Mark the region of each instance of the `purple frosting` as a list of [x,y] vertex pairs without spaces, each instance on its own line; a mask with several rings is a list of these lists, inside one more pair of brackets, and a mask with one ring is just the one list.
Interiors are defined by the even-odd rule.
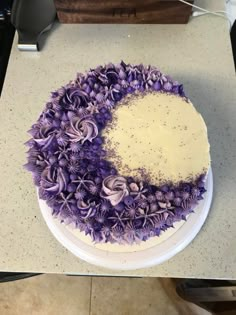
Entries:
[[148,182],[138,180],[134,178],[122,176],[113,164],[106,160],[106,152],[103,148],[104,140],[101,136],[101,132],[112,118],[111,109],[115,108],[126,95],[146,92],[159,93],[172,93],[186,99],[182,85],[163,74],[157,68],[150,66],[124,64],[123,60],[119,65],[110,64],[92,69],[87,74],[78,74],[77,78],[65,86],[52,93],[50,99],[38,120],[31,128],[29,132],[32,137],[27,143],[29,147],[28,154],[28,161],[25,167],[32,172],[34,182],[39,188],[39,195],[53,210],[53,214],[57,216],[65,223],[73,222],[79,230],[90,235],[95,242],[139,243],[155,236],[173,226],[174,222],[186,219],[187,215],[192,212],[198,201],[202,199],[205,192],[204,183],[204,174],[190,182],[182,182],[175,186],[170,184],[157,187]]
[[119,204],[125,197],[129,195],[129,193],[127,185],[127,181],[124,177],[111,175],[111,176],[106,177],[103,181],[102,188],[100,195],[103,198],[109,200],[112,206],[115,206]]
[[81,118],[81,119],[77,117],[73,117],[70,122],[70,126],[68,129],[66,133],[69,137],[71,142],[80,142],[80,140],[82,144],[87,140],[91,142],[98,134],[98,129],[95,121],[92,119],[88,117]]

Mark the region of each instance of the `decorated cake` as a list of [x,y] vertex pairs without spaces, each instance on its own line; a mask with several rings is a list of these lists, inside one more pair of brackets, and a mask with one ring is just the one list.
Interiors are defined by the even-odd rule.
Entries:
[[182,85],[160,72],[156,67],[150,66],[126,64],[122,61],[119,65],[109,64],[92,69],[85,74],[78,74],[75,80],[53,92],[38,120],[31,128],[29,132],[32,137],[27,143],[29,147],[26,168],[32,172],[34,183],[38,188],[39,198],[45,200],[55,218],[60,220],[62,224],[73,225],[79,233],[89,235],[94,243],[136,244],[157,237],[178,222],[186,219],[206,193],[205,182],[210,163],[209,146],[206,127],[202,118],[185,94]]

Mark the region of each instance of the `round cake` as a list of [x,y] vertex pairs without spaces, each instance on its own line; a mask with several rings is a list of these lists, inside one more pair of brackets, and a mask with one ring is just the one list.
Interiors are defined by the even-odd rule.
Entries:
[[119,65],[110,64],[92,69],[85,74],[78,74],[76,79],[65,86],[52,93],[51,97],[39,118],[29,131],[32,137],[27,143],[29,147],[26,168],[31,171],[41,199],[45,200],[52,211],[52,215],[60,219],[62,224],[73,224],[79,232],[91,236],[91,240],[97,243],[135,244],[156,237],[163,233],[177,221],[185,220],[205,194],[205,181],[210,164],[209,146],[206,127],[202,118],[185,94],[182,85],[163,74],[156,67],[150,66],[126,64],[122,61]]

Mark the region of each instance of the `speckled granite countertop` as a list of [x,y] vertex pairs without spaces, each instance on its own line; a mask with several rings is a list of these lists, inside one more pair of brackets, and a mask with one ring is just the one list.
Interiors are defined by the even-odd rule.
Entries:
[[[221,18],[205,16],[193,20],[187,25],[120,26],[114,25],[56,25],[48,38],[43,50],[39,53],[20,53],[16,48],[16,38],[13,47],[0,104],[0,166],[1,170],[0,211],[1,218],[0,239],[0,271],[15,271],[78,274],[152,276],[236,279],[236,105],[236,82],[227,22]],[[199,234],[187,248],[169,261],[161,265],[149,269],[130,272],[114,272],[90,265],[78,259],[61,246],[51,234],[41,216],[31,175],[21,167],[26,162],[24,142],[29,138],[26,132],[37,118],[49,96],[49,92],[73,79],[77,71],[82,72],[91,67],[111,61],[118,63],[121,59],[133,63],[153,64],[183,83],[189,96],[197,108],[202,114],[208,126],[214,178],[214,199],[208,219]],[[214,8],[213,0],[207,3]],[[198,1],[204,5],[205,1]]]

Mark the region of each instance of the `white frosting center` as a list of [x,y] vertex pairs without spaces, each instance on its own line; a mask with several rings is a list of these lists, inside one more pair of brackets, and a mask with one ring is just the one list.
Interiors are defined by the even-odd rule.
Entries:
[[158,185],[162,183],[170,181],[176,183],[182,180],[190,180],[207,171],[210,163],[209,146],[206,126],[201,116],[196,110],[192,104],[181,97],[165,93],[149,93],[145,95],[128,97],[114,109],[112,121],[104,131],[103,135],[105,138],[105,149],[111,152],[108,158],[115,166],[119,171],[122,176],[134,176],[142,181],[144,174],[148,176],[152,184]]

